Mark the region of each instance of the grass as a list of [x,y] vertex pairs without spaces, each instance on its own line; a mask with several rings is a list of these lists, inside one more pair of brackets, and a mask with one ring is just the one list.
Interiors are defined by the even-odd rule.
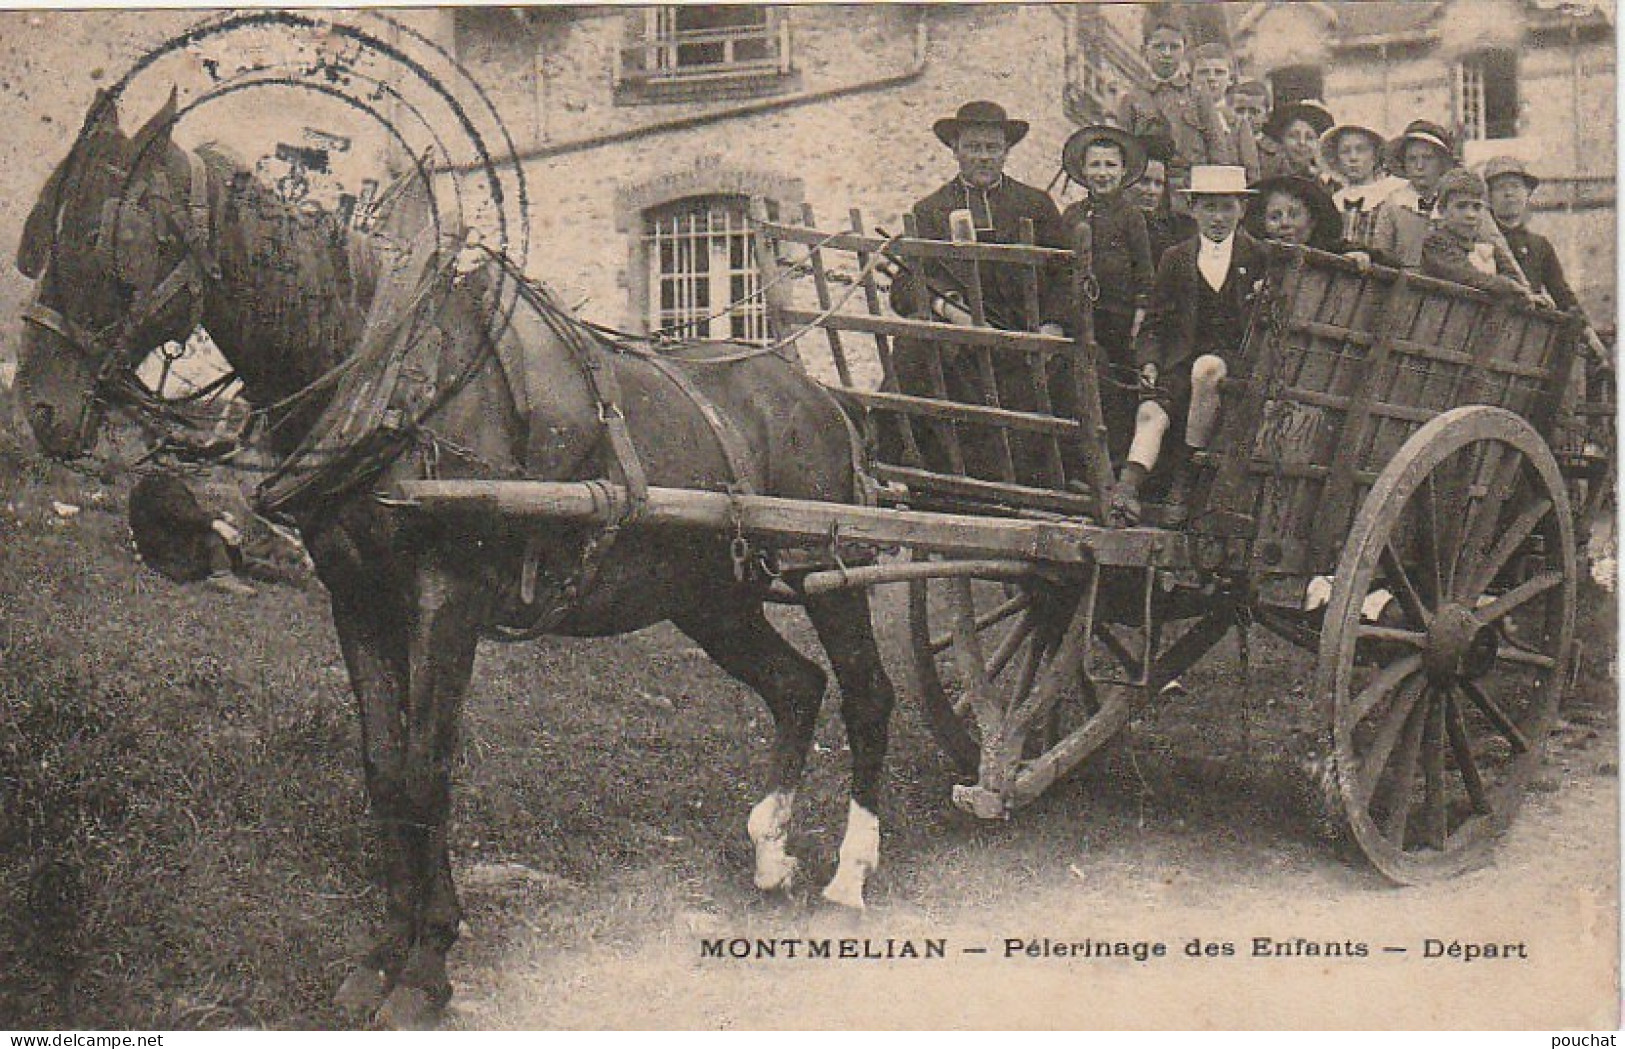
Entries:
[[[0,444],[0,1028],[328,1028],[352,1023],[327,1001],[379,915],[350,697],[319,588],[263,585],[249,598],[178,587],[141,568],[130,555],[122,511],[128,481],[87,479]],[[483,650],[467,708],[453,840],[469,928],[453,959],[459,982],[520,947],[563,952],[631,941],[670,920],[780,923],[784,907],[754,893],[743,818],[766,781],[766,708],[668,627],[609,642],[560,639]],[[884,907],[926,914],[1009,899],[1031,884],[1066,878],[1098,842],[1149,841],[1182,857],[1270,855],[1286,862],[1331,863],[1303,816],[1280,801],[1292,792],[1289,769],[1246,751],[1230,704],[1199,699],[1235,669],[1222,661],[1192,675],[1193,696],[1152,710],[1083,773],[1059,784],[1018,821],[988,827],[958,816],[944,801],[953,778],[906,698],[894,722],[885,863],[871,897]],[[844,740],[829,699],[792,844],[817,885],[831,873],[846,809]],[[1612,602],[1587,605],[1589,648],[1577,702],[1593,731],[1612,732]],[[1292,728],[1290,692],[1256,705],[1259,754]],[[889,651],[900,652],[900,595],[884,595],[879,606]],[[795,641],[811,651],[806,623],[789,611],[781,617]],[[52,501],[83,508],[64,519]]]

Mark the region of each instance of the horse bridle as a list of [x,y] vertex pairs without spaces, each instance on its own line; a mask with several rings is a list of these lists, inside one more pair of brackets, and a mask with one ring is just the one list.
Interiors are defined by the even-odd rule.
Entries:
[[[24,322],[54,334],[69,346],[96,373],[79,423],[81,444],[90,436],[84,431],[95,424],[95,413],[89,410],[95,402],[110,403],[109,392],[115,392],[152,414],[162,415],[162,397],[147,388],[134,376],[138,361],[131,360],[134,336],[184,292],[190,296],[187,337],[201,322],[206,281],[219,281],[220,269],[210,245],[211,234],[208,174],[204,161],[192,150],[181,150],[188,163],[189,189],[183,217],[177,216],[178,208],[167,192],[167,181],[160,172],[142,191],[141,200],[149,197],[157,203],[150,210],[184,248],[169,273],[142,296],[123,317],[101,330],[92,330],[39,301],[39,290],[21,313]],[[96,252],[107,252],[108,217],[122,214],[126,200],[123,194],[108,201],[97,235]],[[43,272],[36,289],[45,284]],[[51,261],[57,248],[53,242]]]

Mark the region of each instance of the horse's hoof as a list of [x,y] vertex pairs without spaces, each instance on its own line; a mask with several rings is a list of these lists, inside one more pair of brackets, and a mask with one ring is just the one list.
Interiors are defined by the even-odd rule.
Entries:
[[844,879],[838,876],[823,890],[822,897],[829,902],[855,912],[862,912],[867,908],[863,896],[863,885],[861,880],[849,878]]
[[381,1028],[391,1030],[434,1030],[442,1017],[445,1003],[421,988],[398,984],[388,995],[374,1016],[374,1023]]
[[754,877],[754,883],[758,889],[764,892],[784,891],[788,892],[794,887],[799,869],[799,861],[788,855],[779,860],[759,864]]
[[364,1014],[371,1014],[384,1000],[389,990],[388,976],[384,971],[367,966],[362,966],[349,973],[334,996],[334,1004],[343,1009]]

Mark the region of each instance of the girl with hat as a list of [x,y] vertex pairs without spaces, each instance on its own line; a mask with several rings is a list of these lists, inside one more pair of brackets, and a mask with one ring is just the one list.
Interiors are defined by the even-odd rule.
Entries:
[[[1439,124],[1424,120],[1414,120],[1389,144],[1388,161],[1390,169],[1403,176],[1407,183],[1391,192],[1379,206],[1373,226],[1371,246],[1409,270],[1419,269],[1422,262],[1422,250],[1436,206],[1439,185],[1446,174],[1457,167],[1454,138]],[[1486,209],[1480,217],[1479,239],[1495,246],[1497,253],[1510,253],[1504,237]]]
[[1091,230],[1093,281],[1088,286],[1099,289],[1093,310],[1095,340],[1104,351],[1099,360],[1102,409],[1113,459],[1120,459],[1127,449],[1135,406],[1133,340],[1137,336],[1150,295],[1154,272],[1144,215],[1123,192],[1142,177],[1149,161],[1140,141],[1118,128],[1096,125],[1079,129],[1070,136],[1063,150],[1062,166],[1068,178],[1085,189],[1086,196],[1070,205],[1061,216],[1068,244],[1075,244],[1078,227],[1087,222]]
[[1292,246],[1308,247],[1328,253],[1343,255],[1363,267],[1374,261],[1389,265],[1392,261],[1379,257],[1374,260],[1370,250],[1349,241],[1343,236],[1343,222],[1332,196],[1318,182],[1296,175],[1283,175],[1259,181],[1252,186],[1256,193],[1249,201],[1245,225],[1254,236]]
[[1261,149],[1260,170],[1262,177],[1291,174],[1322,180],[1327,176],[1321,162],[1320,137],[1335,124],[1335,119],[1327,107],[1319,101],[1306,99],[1279,106],[1272,110],[1262,130],[1267,142],[1275,144],[1273,149],[1268,146]]
[[1344,238],[1354,243],[1369,244],[1373,238],[1376,210],[1388,195],[1403,185],[1405,180],[1386,173],[1383,160],[1387,147],[1386,139],[1378,132],[1366,126],[1352,123],[1334,126],[1322,136],[1320,145],[1324,164],[1341,178],[1342,185],[1333,195],[1333,202],[1342,218]]

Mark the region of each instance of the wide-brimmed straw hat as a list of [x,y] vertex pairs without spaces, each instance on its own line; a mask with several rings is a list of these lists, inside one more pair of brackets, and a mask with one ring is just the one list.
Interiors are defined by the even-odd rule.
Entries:
[[1196,165],[1191,168],[1190,185],[1181,191],[1190,197],[1205,196],[1224,196],[1247,197],[1254,195],[1254,190],[1247,185],[1245,168],[1231,165]]
[[1430,145],[1453,160],[1455,156],[1455,143],[1452,134],[1437,123],[1424,120],[1415,120],[1408,124],[1401,134],[1387,144],[1388,162],[1391,170],[1399,171],[1402,167],[1405,144],[1410,141],[1419,141]]
[[1479,170],[1482,177],[1487,185],[1492,183],[1496,178],[1512,175],[1521,178],[1532,193],[1540,185],[1540,179],[1528,171],[1524,161],[1518,158],[1509,156],[1497,156],[1485,162]]
[[1106,142],[1117,146],[1121,151],[1125,168],[1121,188],[1137,182],[1144,174],[1148,159],[1147,151],[1139,139],[1120,129],[1106,125],[1091,125],[1076,130],[1068,139],[1063,148],[1062,166],[1068,177],[1078,185],[1086,185],[1084,177],[1084,160],[1088,147],[1095,142]]
[[950,148],[954,148],[963,129],[970,125],[998,126],[1003,132],[1007,146],[1012,146],[1026,136],[1030,126],[1028,122],[1009,118],[1004,108],[994,101],[978,100],[963,104],[953,117],[939,119],[932,127],[937,138]]
[[1279,141],[1292,122],[1301,119],[1313,129],[1318,137],[1337,124],[1335,118],[1325,103],[1312,99],[1306,99],[1273,108],[1262,127],[1263,134]]
[[1249,202],[1245,221],[1255,236],[1264,236],[1264,211],[1269,196],[1275,192],[1284,192],[1303,202],[1310,212],[1312,223],[1309,241],[1312,246],[1329,248],[1341,240],[1343,227],[1341,215],[1331,195],[1316,180],[1299,175],[1287,174],[1263,179],[1253,185],[1256,194]]
[[1383,134],[1368,126],[1352,123],[1336,125],[1323,133],[1320,142],[1322,155],[1327,164],[1336,167],[1337,153],[1342,139],[1350,135],[1362,135],[1371,141],[1379,162],[1384,159],[1388,141]]

